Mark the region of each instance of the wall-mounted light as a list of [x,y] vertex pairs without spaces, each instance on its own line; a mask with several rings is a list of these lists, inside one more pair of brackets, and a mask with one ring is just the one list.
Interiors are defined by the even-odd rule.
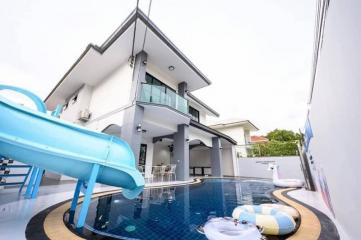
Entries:
[[185,140],[188,144],[190,140],[188,138]]
[[176,68],[172,65],[171,65],[168,67],[169,71],[174,71],[175,69]]
[[138,132],[142,132],[142,125],[140,124],[139,123],[136,127],[136,131]]

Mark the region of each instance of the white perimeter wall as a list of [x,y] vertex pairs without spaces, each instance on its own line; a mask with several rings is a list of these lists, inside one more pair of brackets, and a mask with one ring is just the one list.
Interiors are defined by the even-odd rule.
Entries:
[[224,175],[231,176],[235,176],[234,172],[233,159],[233,155],[232,148],[223,148],[222,151],[222,174]]
[[310,147],[310,153],[313,157],[314,162],[313,169],[323,172],[326,178],[335,214],[336,220],[340,223],[351,239],[360,239],[360,230],[361,216],[360,212],[361,192],[360,186],[361,182],[360,172],[361,166],[361,128],[360,124],[361,114],[361,35],[361,0],[346,0],[344,1],[331,1],[326,21],[323,44],[318,66],[310,114],[310,120],[314,135]]
[[272,178],[272,171],[268,171],[268,163],[276,163],[279,167],[280,178],[295,178],[305,180],[301,169],[300,160],[299,156],[291,156],[289,157],[268,157],[246,158],[237,158],[238,171],[239,171],[238,175],[244,177]]

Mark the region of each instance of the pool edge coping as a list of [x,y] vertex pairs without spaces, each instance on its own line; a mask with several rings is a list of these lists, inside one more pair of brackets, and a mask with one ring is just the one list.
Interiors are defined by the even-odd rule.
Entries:
[[[80,240],[87,239],[82,236],[76,234],[67,227],[64,222],[63,218],[65,213],[70,209],[70,205],[72,200],[72,198],[53,205],[41,211],[33,216],[28,223],[26,227],[25,233],[27,240],[34,240],[38,239],[39,235],[33,237],[26,234],[32,229],[29,229],[29,225],[32,225],[33,222],[38,222],[37,217],[43,218],[41,225],[41,234],[43,239],[58,240],[62,240],[66,239],[73,240]],[[172,184],[166,184],[154,186],[147,186],[143,189],[155,189],[159,188],[172,187],[197,184],[201,183],[203,178],[199,177],[187,182]],[[105,196],[111,194],[118,193],[122,192],[121,188],[116,190],[111,190],[95,193],[92,194],[92,199],[99,197]],[[80,196],[77,204],[81,204],[83,201],[83,196]]]
[[[28,232],[28,227],[32,220],[39,215],[43,214],[43,221],[41,225],[44,239],[56,240],[71,239],[79,240],[86,239],[85,237],[77,234],[68,228],[64,222],[64,215],[70,208],[71,198],[51,206],[33,216],[31,220],[27,223],[26,232]],[[272,192],[272,195],[279,200],[297,209],[300,213],[301,222],[299,227],[296,232],[286,239],[294,240],[303,239],[319,239],[322,233],[320,220],[311,208],[306,204],[291,197],[286,193],[296,190],[295,188],[288,188],[286,189],[277,189]],[[202,179],[215,179],[218,177],[198,177],[200,178],[195,178],[191,181],[183,183],[171,184],[167,184],[155,186],[148,186],[144,189],[152,189],[177,186],[198,184],[204,181]],[[92,194],[92,199],[95,198],[121,192],[121,189],[117,190],[110,190]],[[310,230],[310,226],[314,226],[314,223],[317,227],[312,233],[312,238],[305,238],[307,231]],[[80,196],[78,204],[81,204],[84,198]],[[26,236],[28,240],[37,239],[30,236]],[[310,218],[312,220],[312,224],[307,224]],[[225,179],[229,179],[231,177],[222,177]]]

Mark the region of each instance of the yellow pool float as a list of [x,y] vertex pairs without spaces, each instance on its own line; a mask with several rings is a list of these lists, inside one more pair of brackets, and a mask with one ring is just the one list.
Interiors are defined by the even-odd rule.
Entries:
[[269,235],[283,235],[291,233],[295,230],[296,224],[292,216],[289,214],[278,209],[274,207],[265,206],[257,205],[244,205],[235,208],[232,213],[232,217],[242,222],[246,221],[255,224],[263,229],[263,233]]

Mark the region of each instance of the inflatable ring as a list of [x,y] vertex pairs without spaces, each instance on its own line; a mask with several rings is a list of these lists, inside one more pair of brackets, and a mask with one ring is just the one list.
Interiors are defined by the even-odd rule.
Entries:
[[304,181],[303,181],[299,179],[274,179],[273,182],[274,185],[278,187],[289,188],[300,188],[304,186]]
[[269,235],[284,235],[292,232],[295,228],[296,224],[292,216],[276,208],[257,205],[245,205],[237,207],[233,210],[232,216],[234,219],[238,219],[240,222],[244,221],[255,224],[263,229],[263,233]]
[[206,222],[203,228],[204,233],[209,240],[240,240],[238,239],[247,240],[260,240],[262,237],[256,225],[250,223],[244,224],[240,223],[236,225],[232,218],[212,218]]
[[262,207],[268,207],[275,208],[279,210],[288,214],[293,217],[293,219],[297,220],[299,217],[300,216],[298,211],[295,208],[288,206],[280,204],[261,204]]

